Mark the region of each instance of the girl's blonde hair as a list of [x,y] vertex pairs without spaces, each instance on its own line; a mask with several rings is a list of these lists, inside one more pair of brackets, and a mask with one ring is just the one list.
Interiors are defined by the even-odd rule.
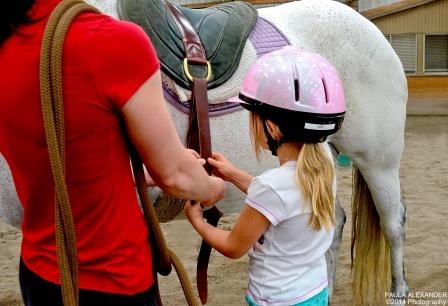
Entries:
[[[296,175],[296,182],[301,191],[306,202],[311,204],[311,214],[309,222],[311,228],[317,231],[323,228],[330,229],[335,223],[335,211],[334,206],[335,196],[333,193],[333,185],[335,174],[335,170],[330,150],[327,144],[323,143],[304,143],[300,151],[297,162]],[[251,141],[258,159],[263,148],[262,144],[266,144],[266,138],[263,127],[264,122],[258,114],[250,112],[250,119]]]

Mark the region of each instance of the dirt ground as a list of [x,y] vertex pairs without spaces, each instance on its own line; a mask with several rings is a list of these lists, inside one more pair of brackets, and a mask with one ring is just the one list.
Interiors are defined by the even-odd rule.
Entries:
[[[406,131],[405,148],[401,168],[402,187],[406,197],[408,216],[406,228],[405,268],[411,292],[417,294],[439,292],[443,298],[421,298],[420,302],[430,302],[443,305],[448,303],[448,209],[448,116],[408,116]],[[247,282],[247,257],[237,260],[230,260],[213,251],[209,268],[209,298],[208,305],[219,306],[244,305],[244,295]],[[18,281],[18,261],[21,236],[20,232],[0,221],[0,306],[22,306]],[[339,172],[339,193],[348,216],[342,243],[337,271],[333,305],[351,305],[350,272],[350,232],[351,228],[350,213],[351,185],[351,168],[341,168]],[[193,282],[195,278],[195,266],[200,240],[186,220],[177,220],[162,225],[170,246],[182,260],[188,271]],[[165,305],[186,305],[176,276],[174,272],[169,277],[160,277],[160,283]],[[219,224],[224,227],[230,227],[236,215],[231,214],[225,216]]]

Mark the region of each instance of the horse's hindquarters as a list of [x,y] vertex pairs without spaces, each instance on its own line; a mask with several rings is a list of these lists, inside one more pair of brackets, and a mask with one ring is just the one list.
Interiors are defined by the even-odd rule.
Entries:
[[346,5],[333,1],[302,0],[259,10],[260,15],[276,25],[288,38],[292,44],[309,51],[316,52],[328,59],[338,71],[344,85],[347,107],[347,111],[342,129],[332,138],[332,142],[336,145],[339,150],[356,159],[356,154],[365,154],[373,158],[379,154],[384,154],[384,150],[391,150],[385,155],[400,156],[403,147],[404,129],[406,114],[407,90],[407,81],[400,60],[382,33],[374,24]]

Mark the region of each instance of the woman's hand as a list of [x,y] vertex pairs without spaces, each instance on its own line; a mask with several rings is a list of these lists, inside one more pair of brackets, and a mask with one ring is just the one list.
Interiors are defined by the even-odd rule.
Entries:
[[195,157],[196,157],[202,166],[204,166],[206,162],[204,158],[202,158],[198,152],[192,149],[188,148],[186,150],[190,153]]
[[[152,187],[156,185],[154,181],[150,175],[146,168],[147,167],[143,165],[145,178],[146,184],[148,187]],[[190,149],[185,149],[190,153],[195,157],[196,157],[201,165],[204,166],[206,162],[204,158],[200,158],[202,157],[194,150]]]
[[[202,207],[209,207],[215,204],[223,198],[226,187],[222,179],[218,177],[210,176],[209,179],[211,180],[212,184],[212,189],[215,190],[215,194],[213,198],[209,200],[201,202]],[[200,157],[199,153],[194,150],[190,149],[187,149],[193,156],[197,158],[201,165],[204,166],[206,162],[205,159]],[[196,206],[201,206],[198,204],[196,204]]]
[[121,109],[123,119],[131,141],[137,150],[149,173],[153,182],[165,192],[174,197],[206,202],[212,202],[222,197],[225,190],[226,184],[222,179],[209,176],[201,164],[201,160],[194,156],[186,150],[180,139],[165,102],[161,85],[161,73],[158,69],[132,96]]

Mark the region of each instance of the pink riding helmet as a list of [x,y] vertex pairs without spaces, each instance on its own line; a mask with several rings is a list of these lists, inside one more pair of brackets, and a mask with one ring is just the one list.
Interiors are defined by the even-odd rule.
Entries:
[[[346,109],[343,86],[335,68],[324,58],[318,54],[304,51],[295,47],[289,46],[264,55],[252,64],[245,76],[238,97],[233,98],[229,101],[240,103],[244,107],[259,114],[266,119],[270,119],[279,124],[280,128],[293,125],[294,134],[298,134],[308,142],[319,142],[324,140],[327,136],[336,132],[341,126]],[[294,121],[286,124],[285,120]]]

